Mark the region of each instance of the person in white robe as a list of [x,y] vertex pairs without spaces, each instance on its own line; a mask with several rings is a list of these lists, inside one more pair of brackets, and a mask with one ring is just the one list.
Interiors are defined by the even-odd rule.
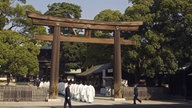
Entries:
[[83,101],[83,97],[82,93],[83,87],[85,85],[81,84],[79,86],[79,101]]
[[70,88],[71,98],[72,100],[74,97],[74,84],[71,84]]
[[74,85],[73,92],[74,95],[74,99],[77,100],[77,86],[79,85],[75,84]]
[[88,101],[87,100],[87,92],[86,94],[87,85],[85,85],[82,87],[81,96],[81,100],[84,102]]
[[41,81],[39,85],[39,88],[43,88],[44,83]]
[[50,84],[49,81],[45,81],[43,85],[44,88],[49,88]]
[[93,86],[91,85],[90,84],[87,88],[87,99],[88,97],[87,102],[92,103],[94,100],[95,94],[95,90]]
[[78,84],[76,88],[76,100],[80,101],[80,86],[82,85]]

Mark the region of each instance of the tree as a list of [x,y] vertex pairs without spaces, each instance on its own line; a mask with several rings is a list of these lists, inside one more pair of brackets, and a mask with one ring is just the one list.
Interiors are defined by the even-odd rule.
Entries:
[[[81,13],[82,11],[80,6],[69,3],[62,2],[64,3],[53,3],[52,5],[48,5],[48,11],[44,13],[46,14],[44,15],[49,15],[58,17],[71,18],[77,18],[77,19],[81,17]],[[68,34],[69,35],[73,33],[76,34],[76,31],[73,29],[69,28],[61,27],[61,30],[62,34],[66,34],[64,35]],[[49,33],[53,33],[53,27],[49,27],[50,29],[49,28]]]
[[[15,2],[12,0],[2,0],[0,3],[0,19],[1,21],[0,30],[6,30],[4,29],[10,30],[14,30],[24,34],[25,35],[32,37],[35,33],[38,34],[38,33],[45,34],[46,32],[45,27],[34,26],[31,21],[31,19],[27,17],[26,11],[30,11],[40,13],[39,11],[36,11],[32,5],[21,5],[17,3],[13,3]],[[19,0],[17,1],[22,1],[22,3],[25,3],[25,0]],[[15,6],[11,6],[14,4],[15,4]]]
[[103,21],[123,21],[124,17],[122,13],[120,11],[116,10],[107,9],[102,11],[94,17],[94,20]]
[[103,64],[108,63],[112,63],[113,59],[113,46],[111,45],[95,44],[88,44],[87,46],[86,57],[86,61],[84,63],[84,67],[89,67],[95,65]]
[[[189,28],[192,26],[182,26],[186,23],[187,25],[191,23],[189,16],[191,15],[189,6],[191,6],[191,1],[186,0],[182,1],[176,0],[144,0],[146,1],[140,0],[130,0],[133,4],[133,6],[127,8],[125,12],[125,20],[143,20],[144,24],[137,33],[133,33],[133,39],[136,39],[137,45],[127,49],[127,52],[124,57],[130,61],[126,62],[126,60],[124,66],[129,68],[129,70],[135,73],[140,73],[136,76],[139,77],[144,76],[157,77],[164,74],[172,74],[176,73],[181,64],[186,63],[191,61],[190,58],[191,51],[183,50],[183,49],[187,48],[188,50],[191,49],[189,43],[191,41],[190,36],[191,38],[189,31],[186,31],[185,28]],[[188,52],[184,54],[188,56],[186,59],[184,56],[181,57],[182,54],[181,51]],[[189,61],[183,61],[187,59]],[[184,48],[182,48],[183,46],[184,44]]]
[[172,49],[178,61],[179,68],[180,67],[181,67],[188,63],[192,61],[192,49],[190,43],[191,45],[192,39],[192,1],[190,0],[181,0],[183,1],[177,0],[166,0],[158,1],[156,0],[153,9],[155,12],[156,16],[154,19],[154,23],[156,23],[153,28],[155,30],[159,32],[164,34],[166,38],[165,45],[166,46]]
[[[82,68],[82,63],[83,65],[84,59],[85,59],[84,54],[86,50],[86,44],[80,43],[69,43],[61,42],[61,51],[60,68],[60,72],[67,71],[69,71],[71,69],[75,69]],[[64,3],[53,3],[52,5],[48,5],[48,11],[44,13],[47,15],[49,15],[58,17],[71,18],[77,18],[77,19],[81,17],[81,10],[80,6],[69,3],[62,2]],[[73,34],[79,33],[78,32],[78,30],[73,28],[67,28],[61,27],[61,34],[63,34],[69,36]],[[50,26],[49,33],[53,33],[53,28],[51,27]]]
[[42,34],[46,34],[46,30],[45,27],[41,27],[35,26],[32,23],[31,19],[27,17],[26,11],[31,11],[40,13],[41,12],[35,10],[33,6],[29,5],[25,5],[22,3],[26,3],[26,0],[0,0],[0,41],[2,48],[1,47],[0,60],[1,58],[0,63],[1,67],[0,68],[2,73],[6,71],[10,72],[14,74],[19,74],[24,76],[29,75],[33,75],[39,72],[38,61],[37,57],[40,48],[37,46],[40,46],[41,42],[33,39],[33,35],[36,34],[40,33]]
[[6,72],[8,72],[14,74],[19,74],[24,76],[37,74],[39,71],[38,60],[37,56],[39,53],[39,47],[33,43],[27,38],[24,37],[18,33],[10,30],[3,30],[5,31],[0,31],[0,43],[1,47],[0,52],[0,62],[1,68],[0,66],[1,73]]
[[[96,44],[90,44],[87,46],[86,61],[84,65],[88,67],[94,65],[102,64],[107,63],[112,63],[113,59],[113,45]],[[94,20],[99,21],[109,21],[107,22],[114,21],[123,21],[123,14],[121,14],[121,12],[117,10],[116,10],[107,9],[102,11],[94,17]],[[114,31],[106,31],[96,30],[92,30],[92,37],[103,38],[112,38],[114,33],[112,32]]]
[[162,47],[161,44],[162,43],[164,42],[164,36],[160,34],[155,33],[154,31],[149,30],[144,34],[145,38],[142,38],[141,35],[136,34],[131,37],[131,39],[135,40],[137,44],[134,46],[124,47],[123,50],[123,67],[129,70],[129,72],[134,73],[135,73],[135,78],[137,82],[141,77],[145,76],[151,78],[157,77],[161,74],[171,74],[175,73],[178,68],[177,61],[177,60],[171,49],[170,49],[166,47]]
[[[99,21],[105,21],[109,22],[115,21],[119,22],[117,21],[123,21],[124,17],[122,13],[121,15],[121,12],[117,10],[115,10],[107,9],[102,11],[94,17],[94,20]],[[92,37],[104,38],[108,38],[113,37],[113,31],[106,31],[94,30],[92,34],[94,36]]]

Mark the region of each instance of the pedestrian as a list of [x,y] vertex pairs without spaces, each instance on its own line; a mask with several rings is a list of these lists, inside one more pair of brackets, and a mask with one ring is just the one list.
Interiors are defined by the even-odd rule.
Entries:
[[7,75],[7,84],[8,86],[11,80],[9,72]]
[[70,90],[71,82],[68,82],[68,84],[65,90],[65,97],[64,108],[67,108],[67,103],[69,106],[69,108],[72,108],[71,101],[71,97],[70,93],[71,95]]
[[134,87],[134,100],[133,98],[134,104],[136,104],[136,100],[137,100],[141,103],[142,102],[139,98],[138,100],[138,90],[137,86],[139,85],[135,84]]

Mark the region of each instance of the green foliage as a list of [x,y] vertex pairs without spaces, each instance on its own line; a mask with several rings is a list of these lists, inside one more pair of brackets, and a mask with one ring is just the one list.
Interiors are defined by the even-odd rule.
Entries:
[[9,0],[6,1],[2,0],[1,0],[0,5],[0,23],[1,21],[0,26],[0,30],[2,30],[4,26],[5,26],[8,21],[8,18],[6,16],[10,14],[10,10],[12,10],[12,8],[10,6],[11,4]]
[[41,43],[42,42],[38,41],[32,39],[34,34],[46,34],[46,32],[45,27],[41,27],[35,26],[32,23],[31,19],[27,17],[26,11],[28,11],[40,13],[39,11],[36,11],[32,5],[25,5],[26,1],[27,0],[1,0],[0,3],[0,23],[1,21],[0,28],[0,43],[2,47],[1,46],[0,53],[0,65],[1,65],[0,69],[2,73],[5,72],[9,72],[15,74],[19,74],[24,76],[37,74],[39,71],[38,60],[37,56],[39,53],[39,47]]
[[29,75],[33,75],[38,73],[39,71],[38,60],[37,56],[39,53],[39,47],[35,45],[26,38],[25,38],[21,35],[19,33],[8,30],[3,30],[5,31],[0,31],[0,45],[2,46],[0,50],[0,63],[1,67],[0,68],[1,72],[5,72],[6,71],[15,74],[19,74],[24,76]]
[[101,11],[99,14],[94,17],[94,20],[105,21],[123,21],[123,14],[121,14],[121,12],[117,10],[106,9],[106,10]]
[[[62,42],[61,45],[61,49],[60,54],[61,52],[60,58],[61,56],[60,63],[60,72],[69,71],[69,69],[75,69],[82,68],[83,63],[85,58],[86,44],[80,43],[66,43]],[[68,3],[62,2],[64,3],[54,3],[50,5],[48,5],[48,11],[44,14],[58,17],[71,18],[79,18],[81,17],[81,13],[82,11],[80,6],[69,3]],[[61,30],[62,34],[67,35],[69,35],[74,34],[74,29],[70,28],[67,28],[61,27]],[[49,33],[53,33],[53,28],[51,27],[50,26]],[[78,30],[76,30],[75,29],[76,33],[78,33]]]
[[129,7],[125,10],[125,19],[128,21],[134,21],[138,20],[145,21],[143,22],[147,24],[151,24],[153,23],[153,19],[155,16],[156,15],[152,12],[151,12],[150,8],[151,10],[151,6],[153,6],[154,0],[130,0],[133,4],[133,6]]
[[82,11],[80,6],[69,3],[64,2],[62,3],[53,3],[52,5],[48,5],[48,11],[44,14],[48,15],[60,17],[71,18],[79,18],[81,17],[81,13]]
[[125,48],[128,52],[122,55],[124,59],[123,62],[124,67],[128,68],[132,72],[136,72],[138,77],[145,75],[152,77],[158,76],[160,73],[167,74],[173,74],[177,72],[178,68],[189,62],[192,62],[191,56],[192,52],[190,43],[192,42],[192,37],[191,33],[192,23],[192,2],[188,0],[133,0],[129,0],[133,5],[129,7],[125,10],[125,19],[129,21],[138,20],[144,20],[144,25],[140,27],[140,31],[133,34],[132,39],[136,40],[137,43],[136,46]]
[[26,0],[17,0],[22,3],[26,3]]
[[107,63],[111,63],[113,59],[113,46],[111,45],[95,44],[88,44],[87,48],[86,57],[86,61],[84,62],[84,66],[87,67],[89,67],[93,65],[103,64]]
[[[0,54],[0,71],[1,73],[8,72],[13,74],[17,74],[25,76],[28,75],[33,75],[38,73],[39,71],[39,67],[37,55],[39,54],[39,47],[37,47],[41,44],[37,41],[32,39],[34,34],[37,33],[46,34],[46,32],[45,27],[41,27],[35,26],[32,23],[31,19],[27,17],[26,11],[30,11],[40,13],[39,11],[36,11],[34,7],[30,5],[25,5],[26,1],[27,0],[1,0],[0,3],[0,23],[1,21],[0,28],[0,47],[1,45]],[[21,5],[20,3],[25,3]]]
[[62,46],[61,49],[61,59],[60,66],[62,73],[65,69],[65,71],[69,71],[71,69],[77,69],[82,68],[83,62],[85,61],[86,45],[87,44],[77,43],[64,43],[64,42],[60,45]]
[[[109,45],[101,44],[100,45],[94,44],[89,44],[87,47],[86,60],[84,64],[84,66],[89,67],[93,65],[95,65],[107,63],[112,63],[113,59],[113,45]],[[94,17],[94,20],[101,21],[123,21],[123,14],[120,13],[120,11],[116,10],[107,9],[102,11]],[[96,30],[92,30],[92,37],[103,38],[109,38],[113,37],[113,31],[104,31]]]
[[12,24],[12,26],[8,29],[12,28],[19,29],[16,31],[20,31],[19,32],[29,36],[30,37],[31,37],[35,34],[46,34],[46,30],[45,27],[42,27],[33,25],[31,19],[27,17],[26,11],[34,12],[39,13],[41,12],[37,11],[36,11],[32,5],[22,5],[22,6],[18,4],[17,4],[13,12],[14,13],[13,16],[14,16],[13,19],[10,20]]
[[156,3],[156,7],[154,9],[156,10],[157,14],[156,19],[155,17],[155,22],[158,22],[156,26],[153,28],[160,32],[164,33],[167,39],[166,40],[166,45],[170,47],[173,49],[179,62],[180,67],[181,66],[184,65],[188,62],[190,62],[192,61],[191,56],[192,53],[190,49],[191,49],[192,35],[192,25],[192,10],[191,5],[192,7],[192,2],[188,0],[184,0],[180,1],[181,0],[163,0]]
[[[32,23],[31,19],[27,17],[26,11],[37,12],[35,13],[40,13],[40,12],[35,10],[35,8],[31,5],[20,5],[19,3],[15,3],[12,0],[7,0],[5,1],[1,1],[0,4],[0,20],[1,22],[0,26],[0,30],[4,30],[5,29],[10,30],[14,30],[19,32],[27,36],[31,37],[35,34],[41,33],[44,34],[46,33],[46,31],[45,27],[40,27],[32,25]],[[24,3],[27,1],[25,0],[17,0],[23,3]],[[14,4],[13,6],[13,2]],[[38,32],[37,30],[38,28]]]
[[[80,6],[69,3],[63,2],[61,3],[54,3],[50,5],[48,5],[48,11],[44,13],[46,14],[44,15],[49,15],[57,17],[71,18],[75,18],[79,19],[81,17],[81,13],[82,11]],[[61,30],[62,34],[69,35],[73,34],[74,31],[70,28],[61,27]],[[49,27],[49,33],[53,33],[53,27]],[[77,31],[78,33],[78,30]]]
[[[142,37],[138,35],[135,35],[131,38],[135,40],[136,40],[137,44],[136,45],[131,47],[127,47],[127,49],[123,49],[128,51],[123,54],[123,62],[125,66],[124,67],[128,68],[130,71],[131,72],[137,73],[137,76],[138,78],[142,76],[154,77],[159,74],[157,73],[171,74],[175,72],[178,68],[178,66],[176,62],[176,59],[171,49],[166,49],[162,47],[162,43],[164,42],[164,36],[161,34],[159,34],[150,30],[148,30],[144,35],[146,36]],[[170,52],[168,53],[164,54],[166,53],[164,52]],[[169,57],[169,61],[168,63],[168,59]],[[127,61],[128,59],[128,63]],[[127,67],[126,65],[127,63]]]

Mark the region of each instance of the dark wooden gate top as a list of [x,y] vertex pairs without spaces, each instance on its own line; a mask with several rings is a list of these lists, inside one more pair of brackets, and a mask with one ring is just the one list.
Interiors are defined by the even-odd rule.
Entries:
[[53,26],[57,26],[57,24],[58,22],[60,26],[65,27],[78,28],[87,29],[104,30],[117,30],[132,31],[137,31],[139,26],[143,24],[143,21],[139,21],[123,22],[107,22],[91,20],[79,19],[65,18],[49,16],[39,14],[28,12],[28,17],[32,19],[34,25],[35,24],[40,25]]

